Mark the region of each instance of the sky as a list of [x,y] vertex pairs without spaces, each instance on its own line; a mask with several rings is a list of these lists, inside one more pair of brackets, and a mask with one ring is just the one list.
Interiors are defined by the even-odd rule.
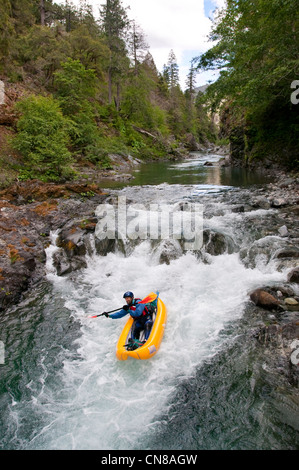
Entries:
[[[198,56],[207,50],[212,47],[212,43],[208,41],[208,37],[212,24],[213,11],[217,8],[222,8],[226,4],[225,0],[122,0],[123,7],[130,7],[128,14],[129,19],[134,20],[141,28],[145,35],[147,43],[150,47],[149,51],[152,55],[158,70],[161,72],[164,64],[167,64],[169,54],[171,49],[174,51],[179,69],[181,89],[185,89],[186,77],[190,68],[190,62],[192,58]],[[217,72],[213,71],[197,74],[197,86],[205,85],[209,80],[214,81],[217,79]],[[93,6],[94,14],[97,18],[101,4],[105,4],[105,0],[87,0],[87,3]],[[78,4],[80,0],[72,0],[74,4]],[[64,3],[64,0],[60,0],[59,3]]]
[[[123,6],[130,6],[128,13],[130,19],[135,19],[144,32],[156,65],[159,71],[163,71],[163,65],[167,63],[170,50],[173,49],[176,56],[180,74],[180,82],[182,89],[186,88],[186,77],[189,71],[191,59],[201,54],[211,47],[212,43],[208,41],[208,36],[211,29],[212,22],[209,18],[213,16],[213,12],[216,7],[223,7],[225,4],[225,0],[122,0]],[[206,84],[208,80],[216,81],[217,73],[213,72],[210,72],[197,75],[197,85],[200,86]]]

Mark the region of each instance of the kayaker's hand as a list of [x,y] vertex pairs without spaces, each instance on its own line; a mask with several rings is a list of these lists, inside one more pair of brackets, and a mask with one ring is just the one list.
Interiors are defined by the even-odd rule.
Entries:
[[123,310],[128,311],[130,307],[126,304],[126,305],[123,306]]
[[103,317],[104,315],[107,319],[109,316],[109,314],[107,312],[103,312]]

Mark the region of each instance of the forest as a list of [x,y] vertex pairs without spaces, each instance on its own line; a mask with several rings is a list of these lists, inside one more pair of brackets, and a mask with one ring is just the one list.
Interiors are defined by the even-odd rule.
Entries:
[[[0,79],[22,90],[14,109],[18,119],[12,124],[16,131],[11,146],[23,158],[13,165],[18,171],[18,179],[37,178],[47,181],[74,177],[73,163],[83,161],[102,169],[110,169],[109,154],[116,153],[130,154],[143,160],[174,157],[181,146],[191,146],[193,140],[203,143],[217,139],[215,127],[209,117],[207,108],[195,94],[195,73],[191,70],[185,92],[181,90],[179,83],[179,71],[175,55],[171,49],[162,73],[157,70],[141,26],[130,20],[120,0],[109,0],[101,7],[100,18],[96,20],[88,3],[81,0],[79,8],[68,2],[60,6],[51,0],[0,0],[1,13]],[[5,161],[2,149],[1,162]]]
[[197,70],[220,69],[220,78],[208,88],[207,99],[213,109],[221,108],[223,131],[230,140],[232,162],[242,162],[249,165],[256,162],[263,166],[269,167],[276,165],[291,169],[299,169],[299,153],[298,149],[299,133],[299,42],[298,34],[299,18],[298,12],[299,6],[298,0],[227,0],[227,7],[220,12],[214,23],[210,39],[217,44],[201,56],[195,59]]
[[[101,6],[99,18],[95,18],[91,6],[84,0],[77,7],[69,1],[59,5],[52,0],[0,0],[0,79],[17,99],[13,99],[13,110],[8,119],[0,105],[0,164],[3,169],[16,171],[19,180],[38,178],[46,182],[75,177],[74,163],[86,162],[98,169],[111,169],[109,154],[129,154],[144,160],[176,157],[182,147],[190,150],[210,142],[230,143],[231,157],[234,164],[247,165],[258,164],[270,166],[274,163],[293,169],[298,167],[298,101],[291,98],[298,74],[298,17],[294,0],[228,0],[226,9],[220,11],[214,21],[210,39],[215,45],[191,61],[185,90],[181,89],[179,82],[179,69],[174,51],[170,50],[162,72],[157,70],[141,26],[129,18],[129,11],[123,7],[121,0],[108,0]],[[220,78],[208,87],[206,94],[196,93],[196,75],[206,69],[220,69]],[[217,113],[221,118],[219,128],[214,125],[213,117]]]

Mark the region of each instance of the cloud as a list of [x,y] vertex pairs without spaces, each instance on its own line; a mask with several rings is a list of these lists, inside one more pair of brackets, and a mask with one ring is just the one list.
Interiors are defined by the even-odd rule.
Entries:
[[124,7],[130,4],[129,17],[136,20],[145,33],[157,66],[159,70],[167,60],[170,49],[173,49],[179,61],[183,58],[184,51],[192,50],[196,50],[200,53],[207,49],[207,37],[209,33],[211,25],[211,21],[205,16],[204,9],[204,0],[123,0]]
[[[227,0],[122,0],[122,6],[131,8],[128,11],[128,17],[132,20],[134,19],[144,32],[156,65],[159,71],[162,71],[163,65],[167,63],[170,50],[173,49],[176,56],[179,67],[181,80],[180,79],[181,86],[184,90],[186,77],[188,73],[191,59],[201,54],[207,50],[213,45],[207,40],[212,24],[210,18],[214,9],[217,7],[222,8],[225,4]],[[98,16],[99,9],[101,4],[105,3],[105,0],[87,0],[87,2],[93,6],[95,16]],[[202,74],[202,81],[198,84],[203,84],[210,79],[216,79],[213,75],[209,73]],[[72,0],[75,4],[79,4],[79,0]],[[60,3],[65,0],[58,0]]]
[[[123,6],[129,6],[128,14],[129,18],[134,19],[140,26],[145,34],[158,70],[162,71],[163,65],[167,63],[169,53],[172,48],[176,56],[179,67],[181,80],[180,81],[182,89],[184,89],[186,77],[189,71],[190,61],[193,57],[197,56],[208,50],[213,45],[208,41],[208,37],[211,30],[212,23],[210,18],[215,7],[222,8],[225,4],[227,0],[122,0]],[[209,80],[215,80],[217,77],[214,72],[208,72],[199,76],[198,84],[202,85]],[[205,14],[208,8],[209,14]]]

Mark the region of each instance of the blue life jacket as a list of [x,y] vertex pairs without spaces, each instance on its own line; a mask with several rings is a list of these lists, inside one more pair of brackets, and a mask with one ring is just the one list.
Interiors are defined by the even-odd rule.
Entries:
[[[131,306],[130,304],[129,312],[131,314],[130,311],[130,310],[135,311],[136,311],[136,305],[139,305],[142,300],[143,299],[136,298],[138,299],[133,299]],[[142,314],[137,317],[144,316],[148,315],[149,311],[149,310],[145,304],[144,307]],[[130,315],[134,318],[137,318],[132,315]]]
[[[129,310],[125,310],[123,309],[113,314],[111,314],[108,316],[112,319],[118,319],[123,317],[128,314],[130,314],[132,318],[137,319],[137,318],[141,318],[149,313],[149,311],[146,305],[140,304],[141,300],[141,299],[136,298],[138,299],[133,299],[132,303],[133,304],[129,306]],[[138,311],[136,314],[136,309],[141,310],[138,306],[140,307],[143,306],[142,310],[138,315]]]

